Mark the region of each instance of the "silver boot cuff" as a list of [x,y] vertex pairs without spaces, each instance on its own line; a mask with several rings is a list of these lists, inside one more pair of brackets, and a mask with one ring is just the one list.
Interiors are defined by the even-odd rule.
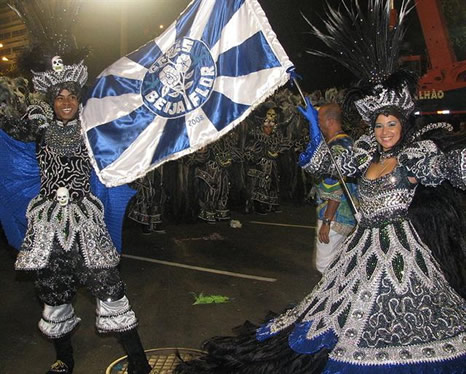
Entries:
[[71,304],[64,304],[57,306],[51,306],[44,303],[44,307],[41,319],[38,324],[39,328],[43,334],[50,338],[60,338],[73,330],[76,325],[80,322],[80,318],[75,315],[74,310]]
[[129,301],[125,295],[121,299],[114,301],[104,301],[97,299],[96,320],[96,325],[97,329],[100,333],[113,332],[120,332],[130,330],[137,326],[138,322],[134,312],[131,308]]

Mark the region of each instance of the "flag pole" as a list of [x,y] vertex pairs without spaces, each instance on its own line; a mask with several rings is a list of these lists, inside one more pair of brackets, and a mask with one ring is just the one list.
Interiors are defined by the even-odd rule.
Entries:
[[[359,212],[345,182],[344,178],[342,174],[341,170],[336,162],[336,161],[321,131],[319,126],[319,131],[321,132],[322,140],[326,147],[326,148],[335,167],[342,187],[344,191],[348,198],[351,207],[354,213],[355,218],[359,223],[360,216]],[[298,82],[296,78],[292,77],[291,79],[296,86],[301,96],[306,108],[307,104],[304,95]]]

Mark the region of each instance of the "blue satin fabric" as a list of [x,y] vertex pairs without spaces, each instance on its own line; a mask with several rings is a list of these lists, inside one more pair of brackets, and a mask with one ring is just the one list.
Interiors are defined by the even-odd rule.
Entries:
[[301,168],[302,167],[306,166],[310,161],[314,154],[317,150],[322,141],[322,138],[319,131],[315,137],[311,138],[306,148],[306,150],[301,153],[300,154],[298,160],[298,164]]
[[181,15],[176,21],[176,40],[180,39],[180,37],[183,37],[188,34],[194,21],[195,17],[199,10],[202,0],[197,0],[192,3],[190,7],[186,8],[184,12]]
[[9,244],[14,248],[19,249],[22,243],[27,227],[27,222],[25,214],[29,201],[39,193],[40,187],[40,174],[38,164],[36,158],[36,143],[24,143],[16,140],[10,137],[2,130],[0,130],[0,220]]
[[185,123],[185,117],[179,117],[181,118],[172,119],[168,121],[165,125],[163,133],[154,152],[152,163],[156,161],[161,160],[167,157],[183,150],[190,147],[189,139]]
[[109,76],[104,76],[98,79],[95,84],[92,91],[92,98],[96,98],[100,99],[109,96],[117,96],[130,93],[139,93],[141,89],[142,81],[134,79],[124,78],[111,75],[107,75]]
[[104,219],[108,230],[114,244],[120,254],[122,250],[122,231],[123,223],[125,218],[127,205],[136,192],[136,191],[125,184],[117,187],[108,188],[100,182],[96,175],[95,171],[93,170],[90,181],[93,194],[97,196],[102,202],[104,206]]
[[[296,352],[304,354],[312,354],[317,352],[324,348],[332,350],[337,343],[338,339],[332,329],[318,336],[311,340],[306,338],[306,335],[312,324],[312,320],[300,323],[296,323],[288,338],[289,346]],[[257,329],[256,334],[256,339],[259,341],[263,341],[277,334],[278,333],[271,333],[266,324]]]
[[217,14],[217,17],[210,17],[206,25],[204,33],[201,38],[206,44],[210,48],[212,48],[220,38],[224,26],[229,22],[231,18],[243,4],[245,0],[216,0],[215,4],[212,10],[212,14]]
[[122,153],[134,142],[139,135],[154,119],[156,115],[150,111],[143,105],[129,114],[113,121],[88,130],[87,134],[90,145],[93,151],[94,155],[98,155],[96,161],[100,170],[101,170],[119,158]]
[[[0,129],[0,220],[9,244],[14,248],[19,249],[23,241],[27,226],[26,211],[29,201],[38,194],[40,189],[40,173],[36,157],[36,144],[20,142],[8,136],[4,131]],[[101,183],[93,172],[91,176],[91,191],[104,203],[105,214],[104,219],[113,242],[117,250],[121,252],[121,238],[123,222],[127,204],[136,191],[125,185],[109,189]]]
[[156,43],[152,40],[133,52],[126,56],[126,57],[139,64],[147,68],[149,68],[157,58],[161,56],[162,52]]
[[218,76],[229,76],[233,77],[238,76],[247,75],[251,73],[266,69],[281,66],[281,65],[264,37],[263,33],[259,31],[237,47],[232,48],[220,55],[219,55],[217,63],[217,72]]
[[337,343],[338,339],[332,329],[318,336],[311,340],[306,338],[306,335],[310,328],[313,321],[309,321],[305,322],[296,324],[294,329],[289,336],[289,345],[295,352],[302,353],[314,353],[324,348],[331,350],[334,348]]
[[202,109],[211,122],[216,128],[219,131],[230,124],[233,120],[237,118],[249,108],[249,106],[236,103],[232,101],[227,97],[219,92],[213,91],[208,101],[204,105]]
[[[399,365],[392,364],[382,365],[358,365],[332,360],[330,358],[321,374],[466,374],[466,354],[455,359],[436,362],[429,362],[406,365],[399,364]],[[295,324],[293,331],[289,335],[288,340],[290,348],[296,352],[302,354],[314,354],[324,348],[331,350],[335,347],[338,339],[332,330],[330,330],[323,334],[311,340],[305,338],[312,324],[312,320]],[[267,325],[262,325],[256,332],[256,339],[261,342],[279,333],[273,333],[268,329]]]
[[329,360],[322,374],[466,374],[466,356],[461,356],[452,360],[436,362],[429,362],[407,365],[386,365],[374,366],[354,365],[346,363]]

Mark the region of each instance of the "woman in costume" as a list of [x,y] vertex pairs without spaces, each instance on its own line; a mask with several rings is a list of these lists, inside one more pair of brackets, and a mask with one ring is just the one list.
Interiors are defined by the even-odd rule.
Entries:
[[[80,320],[75,314],[71,302],[79,287],[84,285],[97,300],[96,327],[100,333],[115,333],[128,355],[128,373],[146,374],[152,371],[147,361],[137,330],[138,321],[126,295],[125,286],[118,271],[119,255],[108,230],[113,230],[116,244],[120,241],[122,218],[126,204],[131,194],[122,189],[120,194],[114,192],[108,203],[114,207],[105,213],[114,226],[108,228],[104,220],[104,205],[96,194],[102,197],[107,193],[92,175],[92,168],[89,156],[82,137],[79,115],[82,89],[88,77],[87,68],[82,62],[64,64],[71,61],[54,54],[65,52],[69,46],[62,39],[48,45],[37,46],[23,56],[23,63],[31,62],[42,67],[44,71],[34,70],[32,79],[35,90],[45,94],[46,101],[30,106],[22,118],[0,117],[3,124],[1,134],[2,150],[0,160],[3,166],[8,165],[13,169],[11,175],[3,175],[0,180],[0,190],[3,205],[0,214],[1,221],[10,243],[20,248],[15,265],[16,270],[34,271],[36,275],[36,291],[44,306],[38,329],[53,342],[56,350],[56,360],[46,373],[73,373],[74,363],[71,335]],[[21,198],[21,193],[24,198],[33,195],[26,209],[27,227],[22,244],[18,240],[22,235],[20,221],[25,220],[17,206],[25,203]],[[35,4],[31,8],[20,2],[16,2],[18,14],[24,15],[26,23],[29,27]],[[25,140],[17,134],[27,134],[28,139],[36,139],[35,143],[20,143]],[[23,181],[14,179],[19,176],[24,177]],[[55,21],[60,18],[57,13]],[[51,30],[46,27],[41,30]]]
[[[328,22],[330,36],[323,41],[329,41],[338,59],[350,55],[345,61],[355,71],[365,72],[359,88],[348,97],[372,131],[355,142],[354,147],[334,156],[344,176],[358,177],[361,217],[353,233],[345,241],[315,288],[296,306],[251,332],[245,332],[235,337],[218,337],[207,341],[204,346],[208,353],[203,359],[180,364],[175,373],[283,373],[368,374],[409,373],[466,374],[466,302],[464,298],[464,282],[454,282],[449,262],[443,262],[437,242],[433,248],[420,238],[409,209],[418,188],[431,188],[448,183],[457,188],[466,189],[466,141],[464,137],[449,138],[442,133],[450,127],[446,124],[430,124],[417,131],[411,116],[415,106],[411,90],[413,81],[409,74],[394,71],[398,43],[402,35],[400,24],[386,34],[387,40],[383,40],[383,46],[388,54],[364,69],[360,52],[351,52],[354,43],[348,43],[348,35],[353,35],[357,28],[366,39],[355,38],[368,47],[367,51],[382,50],[366,42],[367,38],[377,35],[371,27],[379,31],[388,30],[390,10],[388,1],[370,0],[368,19],[359,8],[346,7],[350,16],[347,22],[338,11],[331,10]],[[300,165],[308,172],[316,175],[335,171],[335,166],[322,139],[315,110],[307,99],[307,107],[299,109],[310,122],[310,143],[300,157]],[[444,252],[455,251],[464,267],[464,248],[454,248],[455,240],[442,242]],[[459,232],[464,238],[464,214],[460,208],[448,207],[459,213],[452,226],[463,225]],[[400,11],[400,23],[406,14],[406,1]],[[445,194],[450,189],[441,187]],[[439,212],[430,212],[429,218]],[[437,230],[436,236],[445,235]]]

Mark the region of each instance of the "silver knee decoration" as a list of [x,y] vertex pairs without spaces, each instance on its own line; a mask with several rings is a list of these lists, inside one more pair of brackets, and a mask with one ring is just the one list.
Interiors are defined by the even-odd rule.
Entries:
[[134,312],[131,308],[129,301],[125,295],[121,299],[114,301],[104,301],[97,299],[96,320],[96,325],[97,329],[100,333],[111,332],[120,332],[129,330],[137,326],[138,322]]
[[44,303],[44,307],[41,319],[38,324],[39,328],[43,334],[50,338],[60,338],[73,330],[76,325],[80,322],[80,318],[75,315],[74,310],[71,304],[64,304],[56,306],[51,306]]

